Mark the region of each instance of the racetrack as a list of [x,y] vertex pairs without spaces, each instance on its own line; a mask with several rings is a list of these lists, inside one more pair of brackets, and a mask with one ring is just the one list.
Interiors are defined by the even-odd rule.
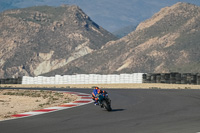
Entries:
[[[101,108],[92,104],[90,104],[73,108],[31,117],[9,120],[0,122],[0,132],[5,133],[73,133],[100,133],[104,132],[113,133],[158,133],[195,133],[200,132],[200,90],[150,90],[152,89],[144,90],[146,89],[141,90],[133,89],[135,90],[126,89],[122,90],[122,89],[115,90],[115,89],[106,90],[110,95],[112,103],[113,112],[108,112]],[[55,89],[57,90],[74,91],[86,93],[91,93],[92,89],[74,89]]]

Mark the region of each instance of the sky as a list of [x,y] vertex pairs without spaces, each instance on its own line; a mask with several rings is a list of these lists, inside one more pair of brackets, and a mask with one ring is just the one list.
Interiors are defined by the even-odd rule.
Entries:
[[117,31],[118,30],[127,26],[133,25],[134,26],[145,20],[149,18],[159,11],[162,7],[170,6],[178,2],[185,2],[195,4],[199,6],[200,6],[200,0],[0,0],[0,5],[4,6],[5,4],[4,10],[11,8],[23,8],[27,7],[44,5],[55,6],[59,6],[63,4],[72,4],[77,5],[95,22],[107,30],[111,32]]

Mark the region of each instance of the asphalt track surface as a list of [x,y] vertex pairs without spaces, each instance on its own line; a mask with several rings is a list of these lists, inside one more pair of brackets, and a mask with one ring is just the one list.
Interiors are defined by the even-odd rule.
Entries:
[[[108,89],[107,91],[110,95],[112,103],[113,112],[108,112],[101,108],[92,104],[90,104],[73,108],[50,113],[35,116],[24,118],[9,120],[0,122],[0,132],[3,133],[100,133],[104,132],[111,133],[196,133],[200,132],[200,90],[130,90],[126,89],[114,90]],[[92,89],[77,89],[73,90],[65,89],[56,89],[59,90],[74,91],[86,93],[91,93]]]

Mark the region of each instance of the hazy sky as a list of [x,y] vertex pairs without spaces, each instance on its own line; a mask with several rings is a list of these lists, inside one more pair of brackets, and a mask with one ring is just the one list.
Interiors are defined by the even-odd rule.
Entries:
[[63,4],[74,4],[79,6],[86,14],[90,16],[91,19],[104,28],[112,32],[124,27],[131,25],[136,25],[142,21],[149,18],[163,7],[170,6],[178,2],[186,2],[198,5],[200,5],[200,0],[5,0],[0,0],[0,4],[4,1],[4,2],[11,1],[12,4],[9,6],[20,8],[28,7],[33,6],[46,5],[55,6],[59,6]]

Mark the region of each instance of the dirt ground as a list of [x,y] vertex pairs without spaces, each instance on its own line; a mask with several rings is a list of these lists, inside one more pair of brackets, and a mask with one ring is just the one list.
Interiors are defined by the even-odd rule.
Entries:
[[0,90],[0,120],[2,120],[9,119],[11,116],[12,115],[25,112],[41,109],[48,107],[56,106],[61,104],[71,102],[77,99],[77,96],[71,95],[72,94],[54,92],[50,91],[42,91],[24,90],[8,90],[2,89],[4,90]]
[[74,84],[56,85],[19,85],[21,84],[15,85],[0,85],[0,88],[4,88],[4,87],[8,88],[12,87],[23,88],[66,88],[70,89],[81,88],[91,88],[95,86],[97,86],[101,88],[105,88],[113,89],[111,88],[126,89],[200,89],[200,85],[196,85],[182,84],[167,84],[151,83],[153,84],[148,83],[145,83],[141,84]]
[[95,86],[97,86],[103,89],[111,89],[115,88],[122,89],[200,89],[200,85],[193,85],[173,84],[82,84],[78,85],[72,84],[68,84],[64,85],[0,85],[0,120],[10,118],[11,115],[39,109],[47,107],[50,107],[62,104],[63,103],[70,102],[76,99],[78,97],[68,94],[64,94],[64,96],[61,95],[57,93],[49,91],[36,91],[24,92],[27,90],[4,90],[7,88],[57,88],[70,89],[70,90],[78,88],[91,88]]

